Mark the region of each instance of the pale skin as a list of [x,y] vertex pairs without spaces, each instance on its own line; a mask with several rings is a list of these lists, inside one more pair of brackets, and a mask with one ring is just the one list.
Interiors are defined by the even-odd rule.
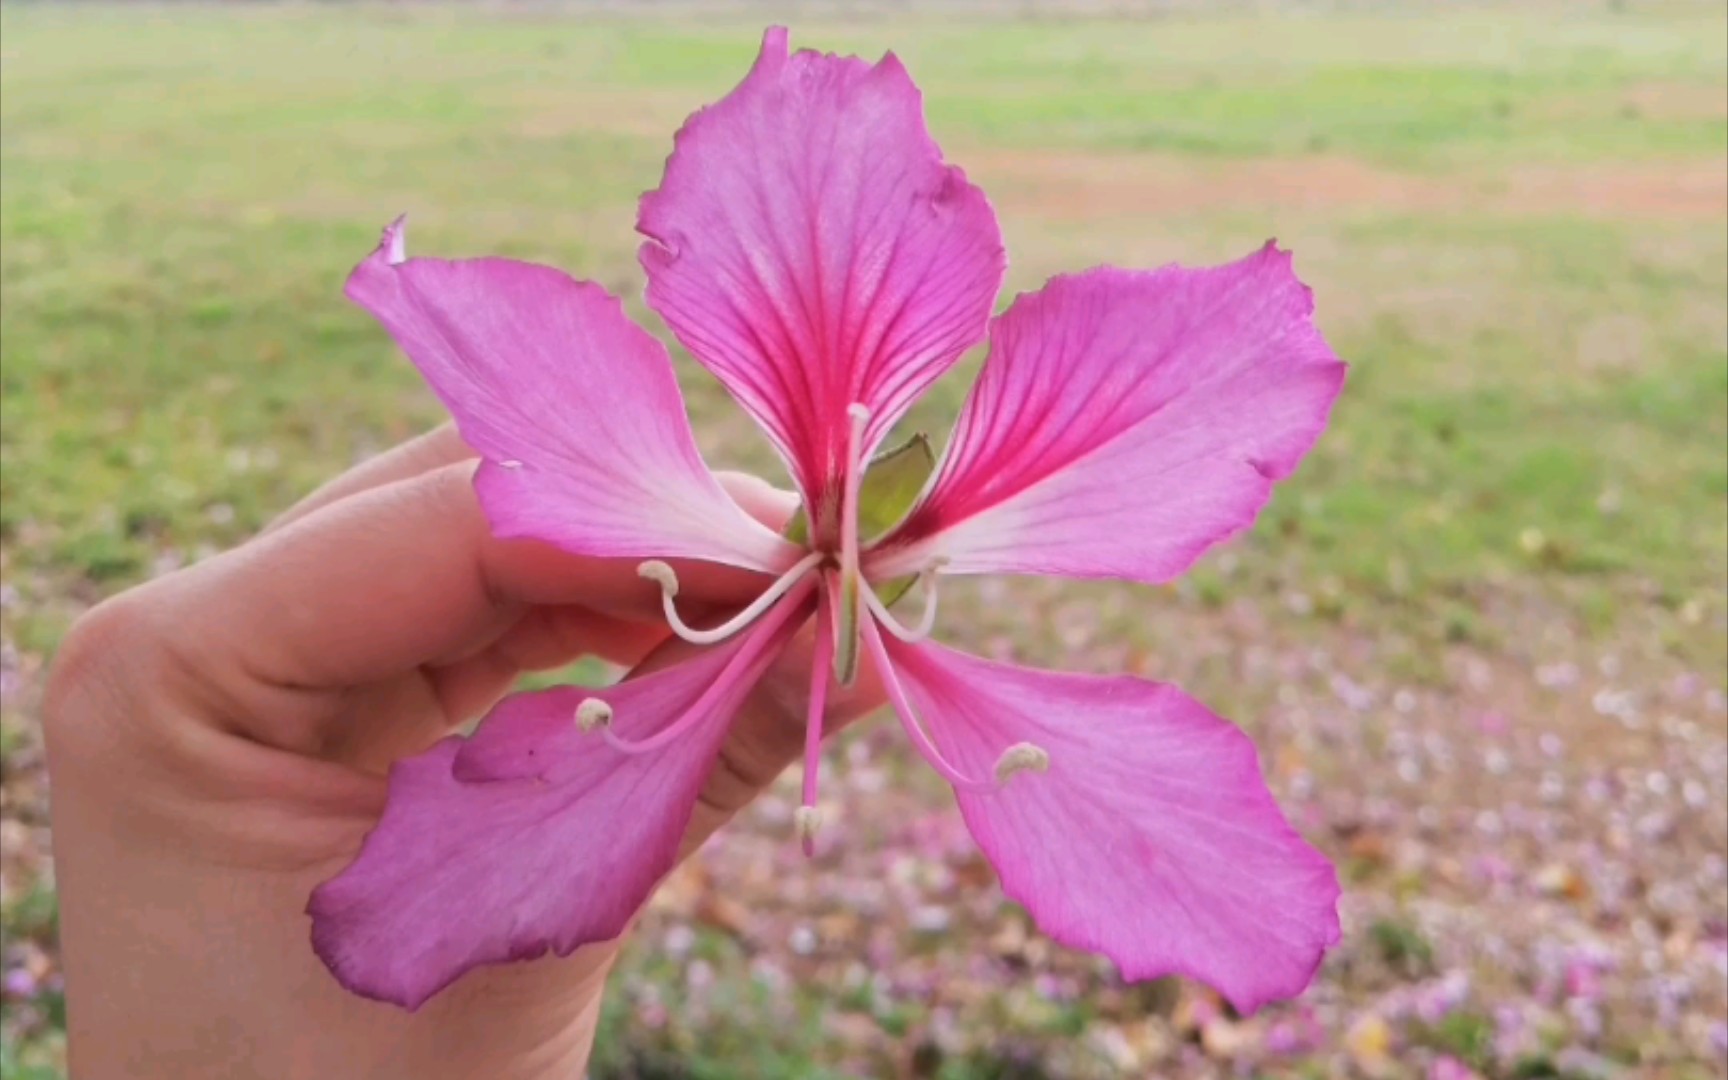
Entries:
[[[413,1014],[348,994],[311,952],[304,908],[310,890],[346,865],[383,809],[388,764],[424,748],[485,709],[522,674],[593,653],[627,666],[660,667],[692,647],[668,638],[657,589],[624,561],[579,558],[536,543],[493,539],[472,490],[473,453],[446,427],[405,444],[334,479],[239,548],[119,595],[80,620],[61,647],[44,704],[73,1075],[81,1080],[292,1078],[533,1078],[582,1075],[617,941],[587,946],[570,957],[475,970]],[[687,856],[801,754],[810,654],[800,645],[777,664],[734,724],[683,841]],[[766,580],[746,572],[677,563],[681,605],[718,612],[750,600]],[[747,511],[778,529],[796,508],[795,498],[749,476],[722,475],[726,488]],[[853,691],[830,696],[828,728],[872,709],[881,697],[867,674]]]

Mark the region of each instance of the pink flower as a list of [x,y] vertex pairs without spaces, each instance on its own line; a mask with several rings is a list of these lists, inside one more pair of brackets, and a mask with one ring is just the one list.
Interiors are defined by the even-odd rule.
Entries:
[[[729,500],[698,454],[666,351],[599,286],[521,261],[407,259],[400,221],[349,279],[347,294],[376,315],[429,380],[482,460],[475,487],[498,536],[539,538],[585,556],[632,556],[664,590],[666,613],[678,633],[709,646],[684,663],[607,688],[557,688],[506,698],[468,739],[450,738],[393,769],[387,810],[354,863],[312,895],[314,947],[350,990],[413,1008],[470,968],[616,937],[668,869],[734,713],[788,640],[813,619],[817,625],[801,833],[814,834],[817,754],[825,696],[868,661],[914,746],[955,788],[963,818],[1012,896],[1059,942],[1108,954],[1130,980],[1177,972],[1210,982],[1243,1011],[1302,991],[1339,933],[1333,868],[1288,825],[1267,790],[1250,740],[1173,685],[1035,670],[979,659],[928,642],[940,576],[992,572],[1169,582],[1212,546],[1245,528],[1322,431],[1345,371],[1312,324],[1312,298],[1275,245],[1218,269],[1094,270],[1056,278],[990,319],[1006,263],[992,208],[926,134],[920,95],[900,63],[788,52],[786,31],[772,28],[747,79],[680,130],[661,187],[640,202],[648,304],[760,423],[789,465],[808,515],[798,543],[767,530]],[[873,523],[860,492],[877,449],[917,396],[986,335],[992,348],[939,467],[902,521]],[[693,631],[678,615],[671,556],[743,567],[766,575],[762,598],[723,626]],[[889,612],[890,586],[922,579],[926,609],[910,629]]]
[[1428,1080],[1477,1080],[1477,1073],[1461,1060],[1450,1055],[1442,1055],[1431,1063],[1428,1072]]

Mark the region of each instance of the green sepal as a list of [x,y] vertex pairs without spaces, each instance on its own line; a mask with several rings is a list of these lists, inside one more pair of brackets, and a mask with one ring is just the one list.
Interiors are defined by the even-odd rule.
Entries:
[[[934,470],[937,459],[927,436],[919,432],[897,447],[878,454],[867,466],[859,495],[859,543],[880,536],[903,519],[912,508]],[[836,644],[833,669],[839,685],[850,686],[856,677],[859,658],[859,621],[861,613],[861,581],[855,576],[841,578],[835,622]],[[789,540],[803,547],[809,543],[810,526],[806,507],[800,507],[782,533]],[[892,605],[906,593],[916,580],[916,574],[880,584],[876,593],[885,605]]]
[[[859,539],[861,543],[880,535],[899,522],[910,510],[935,467],[936,459],[929,439],[924,433],[917,433],[901,445],[878,454],[867,466],[859,497]],[[800,506],[782,533],[792,543],[803,546],[809,543],[809,521],[805,506]],[[903,594],[909,583],[895,594]],[[884,595],[884,602],[892,602]]]

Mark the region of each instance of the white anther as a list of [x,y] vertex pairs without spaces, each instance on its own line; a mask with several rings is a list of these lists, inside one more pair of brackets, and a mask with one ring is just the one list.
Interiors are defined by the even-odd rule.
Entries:
[[504,459],[497,463],[503,468],[513,470],[521,469],[524,465],[520,460],[512,459]]
[[823,822],[823,813],[819,807],[806,805],[797,807],[793,815],[793,821],[796,832],[801,841],[807,844],[813,841]]
[[676,573],[667,563],[657,560],[647,560],[637,567],[638,576],[659,584],[666,598],[674,598],[678,595],[679,585]]
[[606,701],[591,697],[583,700],[575,709],[575,723],[582,732],[587,733],[601,727],[609,726],[613,717],[613,709]]
[[852,403],[847,408],[848,416],[854,424],[861,425],[866,424],[872,416],[869,408],[861,403]]
[[1016,774],[1026,771],[1046,772],[1049,766],[1050,759],[1047,751],[1033,743],[1024,742],[1015,744],[1004,751],[997,761],[994,772],[998,784],[1004,784]]

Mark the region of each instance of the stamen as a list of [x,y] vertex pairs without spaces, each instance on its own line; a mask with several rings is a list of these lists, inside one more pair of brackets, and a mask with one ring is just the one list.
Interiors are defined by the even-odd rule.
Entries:
[[664,616],[673,632],[683,639],[695,644],[713,644],[727,639],[751,624],[820,564],[825,556],[818,552],[811,552],[775,581],[752,603],[720,626],[705,630],[692,629],[681,618],[673,602],[680,589],[676,574],[669,565],[658,560],[645,561],[637,567],[638,575],[661,585]]
[[830,672],[835,647],[828,590],[824,589],[819,597],[814,641],[815,653],[813,658],[805,737],[802,794],[803,805],[794,814],[804,853],[808,858],[814,854],[814,836],[821,817],[816,807],[820,762],[820,748]]
[[823,813],[818,807],[811,805],[802,805],[794,811],[793,819],[795,828],[807,857],[813,854],[815,837],[823,821]]
[[785,602],[768,613],[758,631],[744,643],[697,700],[675,721],[659,732],[640,740],[629,740],[615,735],[610,724],[599,728],[601,738],[612,748],[622,753],[633,755],[656,751],[676,740],[692,729],[710,721],[714,702],[722,696],[733,692],[741,679],[754,678],[764,665],[764,654],[781,639],[779,633],[791,617],[800,610],[812,586],[807,584],[796,589]]
[[1029,742],[1021,742],[1009,747],[998,759],[994,771],[998,784],[1006,784],[1015,774],[1026,771],[1047,772],[1050,762],[1049,753],[1041,747]]
[[910,644],[918,643],[928,638],[934,627],[937,610],[936,578],[941,566],[947,562],[946,558],[938,558],[920,572],[919,577],[924,590],[924,608],[917,627],[909,630],[895,617],[872,589],[866,585],[863,598],[880,623],[899,639]]
[[599,698],[591,697],[583,700],[575,709],[575,724],[582,732],[587,733],[598,727],[609,726],[613,717],[613,710],[610,704]]
[[667,563],[657,560],[649,560],[640,564],[637,569],[638,575],[643,578],[654,582],[661,587],[664,595],[669,598],[675,598],[679,591],[679,583],[675,572]]
[[916,715],[895,673],[874,620],[863,620],[862,636],[875,664],[890,703],[912,743],[927,763],[955,788],[974,794],[985,794],[997,790],[998,785],[992,781],[973,778],[961,772],[944,757],[917,721]]

